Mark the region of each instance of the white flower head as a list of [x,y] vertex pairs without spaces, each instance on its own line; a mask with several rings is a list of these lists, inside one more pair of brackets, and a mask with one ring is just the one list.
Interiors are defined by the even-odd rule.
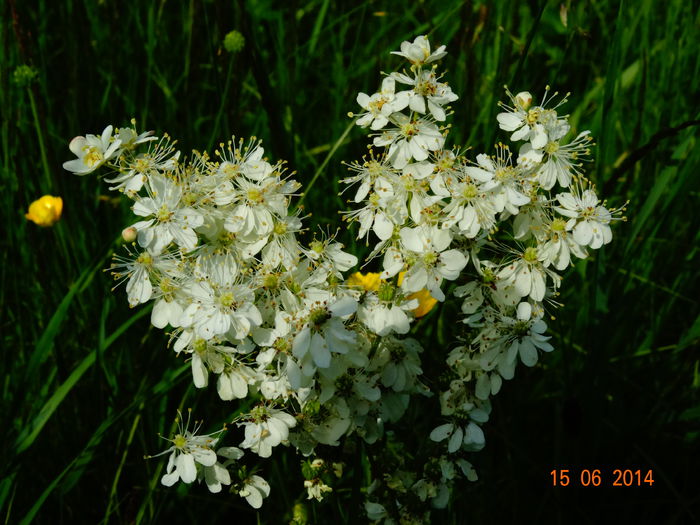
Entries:
[[215,436],[224,430],[211,434],[198,435],[202,422],[195,422],[193,430],[189,430],[191,411],[188,411],[187,421],[183,425],[182,415],[179,411],[176,421],[178,425],[178,430],[174,438],[166,440],[171,442],[172,446],[154,457],[170,453],[165,475],[161,479],[162,485],[171,486],[180,479],[185,483],[192,483],[197,477],[197,464],[206,467],[212,467],[218,459],[216,453],[213,449],[218,440]]
[[63,163],[63,168],[77,175],[86,175],[96,170],[106,162],[119,154],[121,144],[121,140],[112,136],[113,126],[109,125],[103,130],[102,134],[97,136],[90,134],[84,136],[78,136],[71,140],[68,148],[79,158]]
[[442,229],[435,226],[419,226],[415,228],[403,227],[400,232],[401,245],[403,253],[387,250],[384,261],[385,271],[380,275],[384,278],[392,276],[399,272],[405,263],[410,263],[401,285],[402,289],[409,293],[417,292],[424,288],[428,289],[431,295],[441,302],[445,297],[440,287],[443,279],[452,280],[456,279],[461,271],[466,265],[468,260],[462,252],[456,249],[448,249],[452,241],[452,237],[448,230]]
[[114,279],[118,282],[117,286],[126,280],[126,290],[130,306],[133,307],[139,304],[147,302],[154,297],[163,297],[163,292],[161,286],[167,287],[166,283],[172,280],[171,275],[177,275],[177,266],[178,254],[169,252],[155,253],[148,249],[138,253],[134,252],[127,246],[128,257],[114,254],[110,269]]
[[493,193],[493,203],[497,212],[505,211],[516,216],[520,207],[530,202],[530,198],[525,187],[525,169],[519,165],[513,165],[510,149],[506,145],[500,144],[496,148],[496,154],[490,157],[484,154],[478,154],[477,159],[478,166],[471,166],[466,168],[467,175],[474,179],[484,181],[480,187],[482,191]]
[[547,103],[559,93],[555,93],[548,98],[549,86],[547,86],[541,104],[536,106],[532,106],[532,96],[527,92],[522,92],[515,96],[506,89],[507,94],[511,101],[512,106],[500,103],[501,107],[506,110],[496,115],[501,129],[512,132],[511,141],[529,141],[533,150],[539,150],[545,147],[550,140],[557,140],[568,132],[568,125],[564,120],[558,119],[556,109],[567,101],[566,96],[552,108],[546,108]]
[[191,302],[183,312],[180,323],[184,328],[193,327],[199,337],[206,339],[230,333],[236,340],[243,340],[250,334],[251,328],[262,324],[262,317],[254,301],[254,292],[246,282],[241,280],[223,282],[213,277],[200,280],[192,280],[183,287],[183,292],[190,297]]
[[148,178],[148,186],[149,196],[137,199],[132,209],[135,214],[147,218],[132,225],[138,232],[138,243],[143,247],[149,247],[154,253],[159,253],[173,241],[185,251],[190,251],[194,249],[199,241],[194,229],[202,225],[205,220],[200,212],[186,206],[181,202],[182,188],[176,180],[160,175],[153,175]]
[[[108,189],[123,191],[129,196],[133,196],[142,189],[147,180],[147,175],[172,172],[176,167],[181,153],[174,148],[174,142],[167,136],[159,139],[151,136],[139,138],[131,128],[120,130],[119,136],[121,140],[127,141],[131,148],[135,148],[139,144],[149,141],[158,141],[150,144],[147,151],[136,156],[126,155],[127,159],[123,161],[125,165],[115,177],[104,180],[114,185]],[[123,148],[127,142],[122,142]]]
[[390,53],[406,58],[413,65],[419,66],[429,64],[443,58],[447,53],[444,45],[440,46],[435,50],[431,52],[431,46],[429,41],[426,36],[421,35],[415,38],[413,42],[403,41],[400,47],[400,51],[393,51]]
[[270,492],[270,487],[267,481],[258,475],[252,475],[243,481],[243,487],[239,490],[238,494],[245,499],[253,508],[258,509],[262,506],[263,499],[269,496]]
[[585,188],[585,180],[579,179],[577,183],[571,187],[571,191],[558,194],[556,198],[560,205],[554,208],[558,213],[569,218],[566,225],[566,230],[573,232],[573,240],[583,247],[588,246],[594,250],[612,241],[612,231],[609,224],[624,210],[624,206],[618,209],[608,209],[599,200],[593,188]]
[[296,426],[296,419],[289,414],[280,410],[268,407],[264,405],[258,405],[249,414],[249,420],[236,424],[245,427],[245,440],[239,445],[245,449],[249,449],[264,458],[270,457],[272,453],[272,448],[282,443],[287,441],[289,434],[289,429]]
[[357,102],[365,111],[365,113],[360,114],[356,124],[362,127],[370,126],[371,130],[377,130],[381,129],[389,122],[389,118],[393,113],[401,111],[408,105],[409,100],[407,92],[395,93],[395,79],[392,77],[386,77],[382,82],[382,86],[380,91],[370,96],[362,92],[357,95]]
[[402,113],[394,113],[391,118],[392,122],[396,127],[385,130],[382,134],[375,137],[373,143],[376,147],[389,146],[387,157],[395,169],[404,169],[411,159],[422,161],[427,159],[430,152],[441,149],[445,143],[445,138],[435,123],[425,117],[412,119]]
[[457,100],[458,96],[451,90],[450,86],[439,81],[434,69],[423,70],[415,71],[415,75],[412,77],[403,73],[392,73],[393,77],[401,83],[413,86],[413,90],[409,92],[409,106],[411,110],[419,113],[424,114],[428,111],[436,121],[444,121],[447,116],[443,107],[448,104]]

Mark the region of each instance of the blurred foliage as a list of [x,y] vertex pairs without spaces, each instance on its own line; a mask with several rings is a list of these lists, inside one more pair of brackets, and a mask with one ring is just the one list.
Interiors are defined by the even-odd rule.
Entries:
[[[286,453],[263,465],[274,492],[258,514],[239,498],[210,494],[201,485],[167,490],[158,484],[163,461],[142,459],[166,447],[156,433],[167,434],[177,407],[190,406],[224,420],[230,418],[213,391],[193,393],[187,365],[167,348],[167,337],[150,329],[147,310],[130,311],[121,289],[112,294],[108,277],[101,272],[117,243],[113,239],[128,222],[127,204],[106,195],[106,185],[95,177],[76,177],[61,170],[70,137],[137,120],[139,128],[174,135],[183,151],[210,148],[231,135],[262,137],[271,159],[285,158],[303,185],[320,174],[304,200],[313,224],[334,231],[345,203],[338,193],[343,161],[359,158],[366,149],[362,132],[348,129],[357,91],[373,92],[380,84],[379,71],[391,71],[399,62],[388,52],[421,33],[448,48],[446,77],[460,98],[454,105],[452,140],[478,153],[504,137],[494,122],[504,85],[542,95],[546,85],[571,94],[568,107],[575,130],[590,129],[598,144],[590,175],[613,206],[629,200],[628,222],[616,225],[614,243],[568,272],[551,329],[556,350],[532,370],[521,369],[497,397],[484,451],[473,456],[481,481],[464,487],[449,510],[435,513],[435,522],[514,523],[545,522],[690,523],[700,520],[698,478],[700,357],[699,263],[698,96],[700,79],[699,12],[697,3],[679,0],[499,1],[424,0],[415,2],[302,0],[217,1],[7,0],[0,8],[0,186],[3,229],[0,278],[0,315],[5,356],[2,362],[3,423],[0,507],[6,523],[37,521],[42,523],[241,522],[282,523],[303,515],[312,523],[362,521],[361,454],[332,498],[320,504],[306,503],[299,457]],[[416,329],[428,352],[446,353],[455,340],[455,311],[447,306],[429,316],[438,328],[434,334],[423,321]],[[603,468],[606,488],[551,488],[551,469]],[[63,218],[52,228],[40,229],[23,217],[30,203],[46,193],[63,197]],[[654,469],[654,487],[610,488],[613,468]],[[237,54],[224,50],[232,30],[243,36]],[[339,237],[359,255],[364,250],[344,228]]]

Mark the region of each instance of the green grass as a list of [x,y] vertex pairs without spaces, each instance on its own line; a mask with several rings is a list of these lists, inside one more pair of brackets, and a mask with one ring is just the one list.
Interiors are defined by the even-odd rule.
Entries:
[[[161,450],[177,407],[189,407],[211,415],[211,428],[230,416],[212,391],[193,393],[187,365],[166,347],[167,337],[149,327],[147,310],[130,311],[122,289],[111,294],[109,277],[101,271],[115,246],[113,239],[129,221],[127,204],[102,199],[107,186],[94,176],[76,177],[62,170],[71,137],[137,119],[140,127],[174,135],[184,152],[208,147],[232,135],[261,137],[271,158],[285,158],[304,186],[313,183],[303,201],[313,224],[334,230],[345,203],[337,194],[344,170],[339,161],[360,158],[366,141],[359,129],[348,129],[357,91],[373,92],[379,84],[379,71],[391,71],[399,61],[388,52],[423,32],[448,47],[447,78],[460,99],[454,106],[452,140],[479,153],[505,137],[494,123],[504,86],[540,95],[547,84],[571,95],[568,107],[574,129],[590,129],[598,142],[590,175],[613,206],[629,200],[628,222],[616,224],[614,242],[566,274],[561,299],[565,306],[551,325],[556,352],[544,357],[536,370],[521,369],[496,400],[485,451],[473,456],[481,481],[466,487],[449,512],[436,513],[436,522],[462,522],[457,513],[475,523],[547,523],[596,522],[615,515],[620,523],[688,523],[700,519],[698,499],[700,289],[698,99],[700,76],[699,14],[692,3],[676,0],[560,2],[472,2],[219,1],[147,2],[12,0],[0,6],[0,188],[3,229],[0,274],[0,314],[3,342],[1,419],[3,460],[0,469],[0,508],[5,522],[80,523],[218,522],[286,523],[294,505],[304,498],[296,456],[289,454],[263,466],[274,491],[259,514],[235,496],[211,495],[201,485],[168,490],[158,484],[163,461],[142,459]],[[552,489],[549,473],[554,468],[654,468],[656,484],[644,489]],[[357,520],[361,463],[349,468],[358,474],[324,504],[307,504],[311,522]],[[53,229],[40,229],[23,218],[29,203],[47,192],[64,197],[64,217]],[[421,332],[428,349],[434,335],[447,346],[454,339],[449,312],[443,309],[439,333]],[[25,89],[12,84],[12,72],[24,63],[37,68],[37,81]],[[243,32],[247,45],[233,56],[222,49],[223,38],[232,28]],[[342,230],[341,239],[360,254],[350,232]]]

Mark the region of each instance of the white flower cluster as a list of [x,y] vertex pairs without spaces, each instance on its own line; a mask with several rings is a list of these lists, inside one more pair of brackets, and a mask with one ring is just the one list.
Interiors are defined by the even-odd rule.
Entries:
[[[531,368],[538,362],[538,351],[552,351],[546,335],[545,302],[553,304],[561,281],[559,273],[571,265],[573,257],[586,258],[590,249],[597,249],[611,241],[610,222],[620,210],[608,210],[598,198],[593,187],[583,178],[580,161],[588,158],[590,138],[586,130],[569,142],[565,142],[571,126],[545,98],[536,106],[530,93],[509,94],[510,102],[497,117],[501,129],[512,132],[510,139],[520,145],[515,159],[506,145],[498,144],[493,155],[478,154],[472,162],[460,150],[446,148],[448,104],[458,98],[443,81],[434,62],[444,55],[444,46],[433,52],[427,39],[419,36],[413,43],[404,42],[398,54],[410,61],[409,71],[388,73],[379,92],[372,95],[360,94],[356,100],[365,111],[355,123],[370,130],[372,145],[364,160],[348,165],[353,174],[343,182],[358,185],[352,201],[360,206],[346,215],[347,220],[359,223],[358,238],[377,237],[371,257],[383,257],[381,278],[387,280],[379,291],[365,293],[358,311],[369,310],[380,335],[390,331],[405,333],[409,326],[397,320],[411,294],[425,287],[437,301],[445,301],[444,281],[459,281],[453,295],[461,300],[465,326],[463,342],[449,353],[433,347],[430,354],[439,358],[451,377],[439,395],[440,411],[446,422],[431,430],[430,439],[444,445],[443,454],[432,459],[441,475],[430,475],[430,460],[421,473],[402,477],[401,490],[373,486],[366,509],[371,519],[385,519],[388,524],[406,518],[404,501],[416,497],[422,501],[431,500],[433,507],[444,507],[448,501],[448,490],[459,472],[469,479],[477,479],[470,464],[463,458],[464,452],[482,449],[486,441],[481,426],[490,417],[490,397],[498,392],[504,379],[512,379],[518,361]],[[407,87],[397,92],[397,83]]]
[[[258,140],[222,143],[213,161],[204,153],[183,164],[169,137],[158,139],[131,129],[114,131],[110,125],[101,136],[76,137],[70,144],[78,159],[65,163],[65,168],[82,175],[104,165],[116,172],[106,180],[131,200],[137,220],[122,233],[129,244],[124,255],[115,255],[111,269],[117,283],[124,283],[131,307],[154,301],[150,322],[156,327],[169,330],[173,350],[188,357],[195,387],[206,388],[212,379],[223,402],[251,397],[258,403],[234,421],[244,434],[238,448],[213,449],[218,440],[181,429],[174,440],[164,485],[204,479],[212,492],[231,484],[229,470],[246,450],[262,458],[271,457],[274,447],[291,443],[305,455],[311,455],[318,444],[338,445],[341,437],[356,432],[372,443],[382,435],[384,421],[397,421],[408,405],[409,394],[417,389],[415,378],[421,372],[417,355],[420,348],[415,340],[378,339],[363,323],[357,307],[362,291],[345,282],[344,273],[358,263],[333,237],[317,237],[304,246],[297,236],[303,231],[302,220],[289,206],[300,186],[286,171],[283,163],[269,163]],[[258,482],[256,490],[240,488],[245,479],[233,485],[255,507],[270,490]],[[228,460],[218,464],[217,454]]]
[[[400,469],[377,477],[368,492],[367,515],[391,523],[409,511],[405,498],[444,508],[457,478],[477,479],[464,453],[484,447],[482,424],[489,419],[490,399],[514,373],[516,364],[536,365],[539,350],[550,351],[544,318],[544,302],[553,302],[561,279],[557,272],[611,240],[610,224],[618,210],[608,210],[582,176],[579,161],[588,155],[588,132],[564,143],[570,125],[554,108],[534,105],[530,93],[518,93],[497,119],[513,140],[523,142],[515,161],[506,145],[497,145],[495,155],[479,154],[472,163],[460,151],[446,148],[448,104],[459,99],[438,73],[436,62],[446,54],[443,46],[433,51],[424,36],[394,52],[410,62],[409,70],[386,75],[378,93],[358,95],[357,125],[370,129],[373,145],[364,161],[350,164],[351,175],[344,182],[358,185],[353,201],[361,207],[345,214],[345,220],[359,223],[359,238],[378,238],[370,258],[381,257],[381,274],[344,276],[359,261],[331,236],[314,237],[307,245],[301,242],[302,218],[290,206],[300,187],[282,162],[270,163],[258,140],[222,143],[214,158],[196,152],[184,163],[173,141],[129,128],[72,139],[70,149],[78,157],[63,166],[81,176],[104,166],[112,169],[111,187],[132,199],[136,221],[122,233],[131,246],[111,266],[116,281],[124,282],[131,307],[154,300],[151,324],[170,331],[173,350],[189,358],[194,386],[206,389],[211,378],[222,401],[252,398],[251,409],[234,420],[243,435],[238,447],[214,448],[220,439],[182,426],[173,440],[163,485],[204,480],[213,493],[226,485],[257,509],[271,490],[266,481],[237,464],[246,451],[267,459],[279,445],[292,445],[306,457],[320,444],[334,446],[353,433],[371,444],[385,437],[384,425],[400,421],[413,394],[423,394],[426,403],[439,403],[444,422],[429,432],[435,451],[418,472]],[[459,298],[464,316],[464,340],[449,353],[433,347],[431,356],[451,379],[433,392],[422,383],[421,345],[407,336],[413,322],[449,296]],[[317,472],[322,462],[305,478],[309,496],[319,500],[332,489]],[[445,281],[460,284],[445,293]]]

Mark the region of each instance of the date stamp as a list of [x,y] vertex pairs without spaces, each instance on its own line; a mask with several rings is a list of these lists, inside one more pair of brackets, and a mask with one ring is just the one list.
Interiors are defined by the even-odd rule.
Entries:
[[579,486],[587,487],[591,486],[596,487],[602,486],[621,487],[652,487],[654,483],[653,469],[577,469],[555,469],[550,472],[552,486],[556,487]]

